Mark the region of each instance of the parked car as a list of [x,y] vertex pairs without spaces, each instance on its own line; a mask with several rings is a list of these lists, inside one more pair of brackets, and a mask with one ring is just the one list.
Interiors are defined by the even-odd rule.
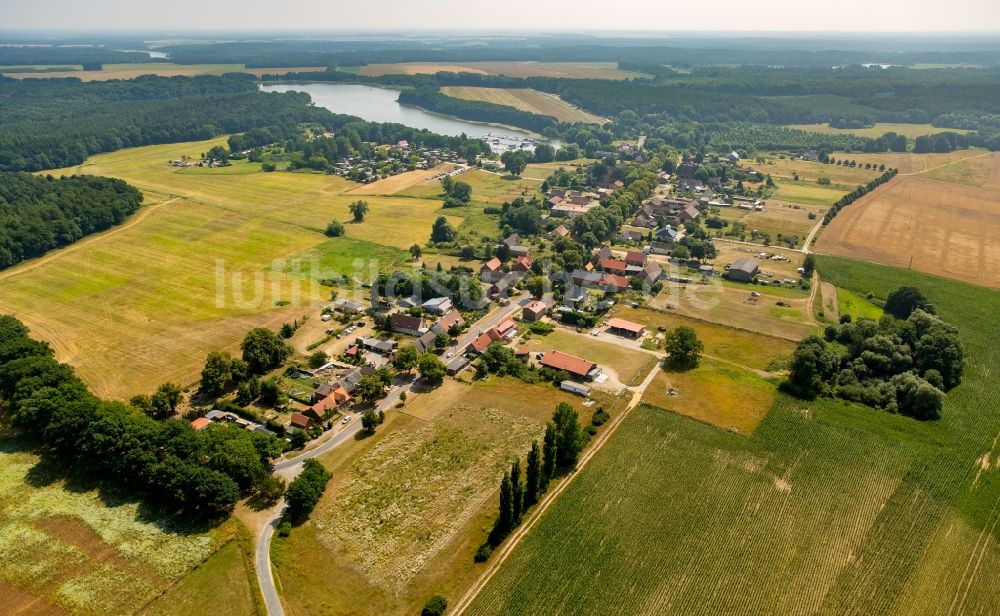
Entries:
[[356,325],[356,326],[360,328],[365,326],[365,322],[363,321],[358,321]]
[[342,419],[341,423],[344,425],[348,424],[351,420],[352,419],[351,416],[346,416]]

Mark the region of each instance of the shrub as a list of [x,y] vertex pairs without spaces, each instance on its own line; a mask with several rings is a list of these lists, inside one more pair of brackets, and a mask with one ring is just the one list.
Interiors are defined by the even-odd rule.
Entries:
[[440,616],[444,614],[447,608],[447,602],[446,598],[440,595],[436,595],[427,601],[421,612],[421,616]]
[[475,562],[479,563],[484,562],[489,559],[492,553],[493,549],[492,545],[488,542],[485,542],[478,548],[475,554],[474,558]]
[[594,426],[598,426],[602,425],[608,421],[610,417],[608,413],[602,408],[604,407],[599,407],[592,416],[591,423]]
[[290,522],[286,521],[281,523],[278,529],[278,536],[282,538],[287,538],[291,533],[292,527]]

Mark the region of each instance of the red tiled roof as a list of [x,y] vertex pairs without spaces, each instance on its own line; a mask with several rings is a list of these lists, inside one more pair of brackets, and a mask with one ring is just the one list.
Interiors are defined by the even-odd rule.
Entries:
[[424,323],[421,318],[410,315],[401,313],[394,313],[392,316],[392,323],[394,328],[401,328],[415,331],[420,329]]
[[609,287],[614,287],[618,289],[624,289],[629,287],[629,280],[623,276],[611,274],[605,274],[601,280],[600,286]]
[[202,430],[212,423],[211,420],[204,417],[199,417],[191,422],[191,426],[197,431]]
[[486,332],[481,335],[470,345],[475,352],[482,354],[490,344],[494,341],[489,332]]
[[541,363],[542,365],[553,369],[565,371],[578,376],[585,376],[597,365],[592,362],[564,353],[553,350],[544,353]]
[[613,318],[608,321],[608,325],[610,328],[626,330],[635,333],[639,333],[645,329],[643,325],[618,318]]
[[646,257],[644,253],[637,251],[629,251],[626,256],[625,263],[636,265],[645,265]]
[[328,411],[339,407],[350,400],[350,396],[343,386],[338,386],[334,391],[311,407],[310,410],[314,411],[317,415],[322,416]]
[[292,414],[290,422],[293,427],[302,428],[307,428],[311,426],[313,422],[313,420],[307,416],[298,412]]
[[501,267],[501,262],[499,258],[495,257],[488,261],[483,265],[482,269],[486,271],[498,271]]
[[624,262],[608,258],[601,258],[599,261],[601,267],[604,271],[613,272],[624,272],[626,267]]
[[523,255],[516,258],[515,263],[515,269],[519,268],[524,270],[528,270],[531,266],[533,262],[530,256]]
[[513,320],[509,317],[502,321],[494,328],[501,336],[505,335],[515,328],[516,326]]
[[547,304],[541,301],[536,300],[531,302],[524,306],[524,310],[537,314],[539,313],[543,313],[548,309]]

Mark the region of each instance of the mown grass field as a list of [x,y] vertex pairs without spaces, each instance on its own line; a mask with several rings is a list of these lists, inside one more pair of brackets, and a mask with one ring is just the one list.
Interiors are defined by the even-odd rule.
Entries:
[[884,314],[882,309],[865,298],[846,289],[837,289],[837,299],[840,315],[849,314],[855,320],[862,318],[869,318],[875,320],[880,319]]
[[532,113],[554,117],[561,122],[572,123],[579,122],[601,124],[607,123],[606,119],[584,111],[562,100],[559,96],[527,88],[511,89],[463,86],[448,86],[441,89],[442,93],[448,96],[467,100],[480,101],[509,106]]
[[100,71],[82,71],[82,66],[75,70],[34,72],[12,72],[3,74],[9,77],[22,78],[50,78],[73,77],[85,82],[118,79],[131,79],[143,75],[155,75],[167,77],[177,76],[220,75],[233,72],[248,73],[259,76],[265,74],[284,74],[292,72],[325,72],[326,67],[247,68],[244,64],[186,64],[164,63],[124,63],[122,64],[105,64]]
[[[237,162],[230,168],[178,170],[167,163],[184,155],[197,156],[222,140],[135,148],[93,157],[80,167],[54,172],[98,174],[122,178],[144,191],[145,206],[122,226],[1,273],[0,311],[13,313],[56,349],[59,359],[71,363],[95,392],[106,397],[124,397],[151,390],[166,379],[185,385],[195,381],[208,350],[234,349],[247,330],[255,326],[275,327],[311,312],[317,301],[330,299],[330,290],[307,279],[315,257],[325,278],[332,268],[367,279],[398,262],[403,250],[428,240],[433,219],[444,212],[453,224],[461,225],[464,219],[442,210],[439,201],[387,196],[365,196],[371,210],[363,223],[353,223],[346,205],[359,197],[344,193],[359,186],[338,177],[312,173],[260,172],[253,163]],[[345,222],[346,237],[330,239],[321,232],[332,218]]]
[[[92,486],[66,481],[40,463],[39,457],[19,447],[16,442],[4,437],[0,441],[0,556],[5,564],[0,569],[0,590],[3,594],[1,611],[5,613],[61,613],[84,614],[135,613],[148,607],[155,614],[184,614],[181,605],[209,605],[222,595],[212,584],[226,580],[224,614],[251,614],[256,612],[256,587],[251,560],[244,558],[250,538],[235,519],[207,532],[178,527],[148,514],[134,501],[119,499]],[[163,602],[163,596],[173,596],[175,600]],[[214,581],[198,581],[207,575]]]
[[863,296],[870,291],[882,299],[898,285],[916,285],[926,292],[942,317],[958,326],[967,357],[964,383],[947,394],[943,419],[927,423],[833,400],[802,401],[779,394],[768,414],[748,439],[647,405],[637,408],[525,539],[471,605],[468,614],[551,613],[601,614],[799,613],[884,614],[993,613],[1000,580],[1000,421],[994,367],[1000,358],[999,292],[924,274],[838,258],[819,257],[819,270],[824,279]]
[[[863,163],[860,168],[832,164],[834,165],[789,158],[780,158],[775,155],[768,155],[765,163],[751,163],[752,168],[766,175],[771,175],[774,180],[781,179],[792,180],[796,174],[803,181],[815,183],[818,179],[824,177],[830,179],[833,184],[844,185],[853,187],[865,184],[879,175],[878,170],[864,169]],[[851,160],[852,154],[843,154],[844,159]],[[873,160],[877,159],[878,154],[872,154]],[[839,155],[835,157],[840,159]]]

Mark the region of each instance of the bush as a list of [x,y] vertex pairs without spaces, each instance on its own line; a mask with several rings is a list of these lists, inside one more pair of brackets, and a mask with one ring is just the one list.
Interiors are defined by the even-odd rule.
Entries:
[[328,358],[326,353],[322,351],[316,351],[310,355],[308,363],[311,368],[315,369],[320,367],[327,363]]
[[322,495],[332,475],[316,460],[309,459],[304,463],[303,470],[290,484],[285,495],[285,499],[288,504],[287,513],[292,520],[300,520],[309,515]]
[[477,550],[474,557],[475,562],[479,563],[484,562],[489,559],[492,553],[493,549],[492,545],[488,542],[481,545]]
[[278,536],[282,538],[287,538],[291,533],[292,527],[290,522],[286,521],[281,523],[278,529]]
[[329,237],[338,237],[343,235],[345,231],[344,225],[336,220],[332,220],[327,226],[325,230],[325,234]]
[[447,599],[440,595],[436,595],[427,601],[421,612],[421,616],[440,616],[444,614],[447,608]]
[[602,425],[608,421],[610,417],[608,413],[602,408],[604,407],[599,407],[592,416],[591,423],[594,426],[598,426]]

